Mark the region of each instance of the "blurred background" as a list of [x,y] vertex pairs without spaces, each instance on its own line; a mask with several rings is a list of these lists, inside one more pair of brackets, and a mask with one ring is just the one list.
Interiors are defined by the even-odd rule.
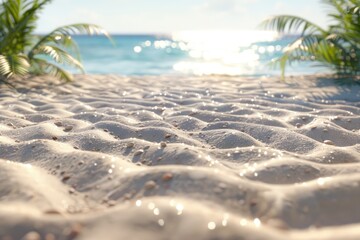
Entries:
[[[116,45],[114,46],[104,37],[75,36],[81,50],[81,56],[87,73],[112,73],[124,75],[194,74],[199,75],[215,74],[230,75],[263,76],[280,75],[280,70],[269,68],[268,63],[273,59],[281,55],[284,48],[295,39],[296,33],[289,35],[282,35],[259,28],[260,23],[265,19],[274,15],[285,14],[301,16],[323,27],[327,26],[325,7],[320,1],[314,0],[189,0],[176,1],[156,0],[104,0],[100,1],[88,0],[54,0],[41,15],[37,31],[39,33],[46,33],[59,26],[74,23],[95,23],[103,27],[111,33]],[[287,70],[288,75],[307,74],[326,72],[326,68],[314,66],[309,62],[302,62],[291,67]]]

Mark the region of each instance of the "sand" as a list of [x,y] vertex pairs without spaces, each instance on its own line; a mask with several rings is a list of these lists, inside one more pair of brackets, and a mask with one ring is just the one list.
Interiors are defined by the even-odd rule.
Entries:
[[360,239],[360,86],[336,85],[333,80],[325,79],[315,81],[315,76],[294,77],[284,82],[276,78],[247,78],[214,76],[192,77],[155,76],[151,77],[124,77],[108,75],[78,75],[73,83],[62,84],[48,77],[29,78],[25,87],[18,85],[17,91],[3,86],[0,90],[0,239],[47,239],[78,239],[84,240],[115,239],[317,239]]

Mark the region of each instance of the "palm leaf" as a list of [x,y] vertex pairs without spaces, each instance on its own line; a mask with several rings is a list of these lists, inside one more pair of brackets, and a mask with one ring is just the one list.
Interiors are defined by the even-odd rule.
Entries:
[[39,74],[43,74],[45,73],[53,76],[62,80],[68,81],[72,81],[73,79],[73,75],[69,72],[65,70],[59,66],[46,60],[40,58],[36,58],[36,57],[32,59],[32,67],[35,67]]
[[30,65],[26,56],[24,55],[18,54],[20,55],[11,55],[3,56],[5,55],[0,55],[0,78],[4,79],[8,79],[14,75],[19,75],[23,76],[27,74],[29,69]]
[[42,37],[37,43],[29,52],[29,57],[31,58],[38,47],[44,44],[48,44],[50,42],[61,45],[65,47],[73,47],[77,51],[77,47],[74,43],[69,36],[76,34],[86,34],[91,35],[98,34],[102,34],[109,38],[111,40],[110,36],[104,29],[97,25],[91,24],[74,24],[72,25],[71,25],[60,27],[54,30],[48,34]]
[[35,54],[37,55],[41,55],[50,56],[56,63],[60,64],[64,64],[75,67],[83,72],[84,72],[83,66],[82,65],[79,61],[70,55],[69,53],[62,49],[56,46],[47,45],[45,46],[39,46],[36,50]]
[[37,14],[42,8],[46,4],[51,0],[35,1],[27,1],[13,0],[9,0],[2,3],[2,14],[0,15],[1,31],[0,52],[9,54],[21,52],[24,52],[25,47],[31,44],[32,33],[35,28],[35,23],[37,19]]
[[320,33],[325,34],[326,32],[325,30],[311,22],[303,18],[295,16],[289,15],[281,15],[279,16],[275,16],[270,18],[263,21],[260,26],[266,29],[276,30],[277,31],[281,33],[291,33],[295,31],[300,31],[301,35],[308,34],[318,34]]
[[[86,34],[90,35],[99,34],[103,34],[112,41],[108,33],[97,25],[91,24],[74,24],[57,28],[48,34],[40,37],[35,41],[36,37],[33,33],[35,29],[38,18],[39,12],[43,9],[44,5],[51,2],[51,0],[3,0],[0,4],[0,81],[4,82],[13,76],[18,75],[22,76],[28,73],[34,74],[50,74],[65,80],[72,80],[72,75],[61,67],[62,65],[76,68],[84,72],[83,66],[78,59],[80,59],[80,55],[78,47],[76,43],[70,36],[74,34]],[[76,53],[76,58],[71,54]]]
[[298,61],[303,61],[304,58],[313,56],[316,49],[314,46],[321,41],[322,37],[318,35],[307,35],[298,38],[286,47],[283,51],[283,55],[280,57],[272,60],[271,62],[271,66],[274,67],[279,66],[281,70],[281,76],[283,79],[285,75],[286,65]]
[[285,68],[287,64],[298,61],[302,61],[310,59],[318,62],[335,70],[339,75],[348,74],[356,74],[360,73],[360,12],[359,8],[360,4],[360,0],[323,0],[324,3],[330,6],[331,10],[327,17],[332,19],[334,24],[326,30],[300,17],[286,15],[278,16],[265,20],[262,24],[264,28],[275,30],[282,33],[290,33],[299,32],[301,35],[292,43],[286,47],[281,57],[273,60],[271,65],[280,66],[282,74],[284,77]]

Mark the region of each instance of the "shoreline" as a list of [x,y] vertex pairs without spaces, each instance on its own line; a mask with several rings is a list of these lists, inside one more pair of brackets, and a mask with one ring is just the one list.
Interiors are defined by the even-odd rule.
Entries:
[[0,88],[0,200],[0,217],[8,220],[0,224],[0,238],[20,239],[33,236],[53,236],[57,239],[117,239],[126,238],[149,239],[239,239],[359,239],[360,213],[357,206],[360,195],[360,86],[336,85],[332,79],[313,81],[318,75],[296,76],[283,82],[279,77],[169,76],[75,75],[75,81],[65,84],[48,77],[34,77],[16,91],[6,87]]

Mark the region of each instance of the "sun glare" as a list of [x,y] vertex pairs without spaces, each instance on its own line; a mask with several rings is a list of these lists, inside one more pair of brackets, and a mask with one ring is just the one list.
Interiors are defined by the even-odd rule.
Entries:
[[254,68],[259,64],[259,51],[263,49],[249,48],[252,44],[258,42],[263,42],[274,41],[278,36],[277,32],[265,31],[185,31],[181,32],[176,32],[172,34],[173,41],[185,42],[188,53],[191,60],[189,61],[180,61],[173,66],[174,70],[184,73],[191,73],[199,75],[215,74],[232,75],[250,74],[254,72]]

